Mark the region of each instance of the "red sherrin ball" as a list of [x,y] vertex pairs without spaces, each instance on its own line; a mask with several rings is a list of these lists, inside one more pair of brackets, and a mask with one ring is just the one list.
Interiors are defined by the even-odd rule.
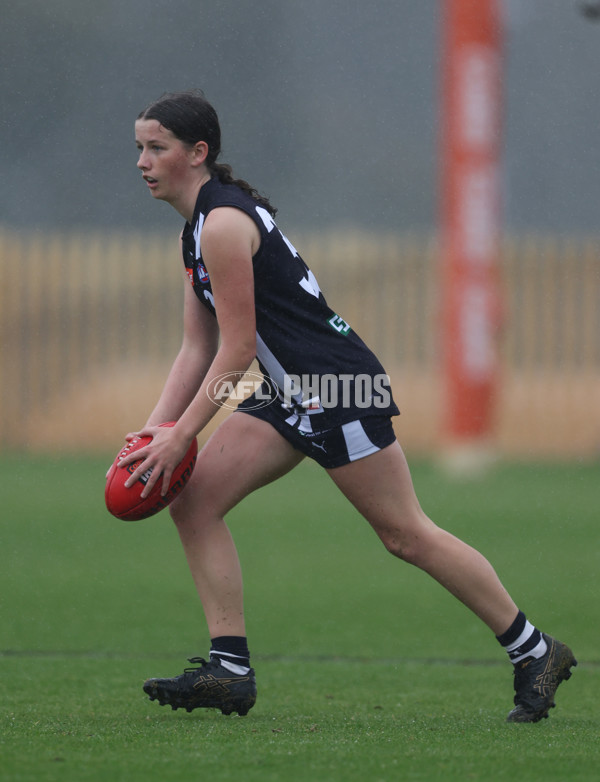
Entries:
[[[157,513],[168,505],[182,490],[191,476],[196,461],[198,449],[195,437],[182,460],[172,474],[168,492],[163,496],[161,495],[162,479],[159,479],[148,496],[142,500],[140,496],[147,482],[151,470],[146,473],[129,488],[125,488],[125,483],[142,461],[140,460],[120,468],[118,462],[127,455],[140,449],[149,443],[152,438],[147,437],[135,438],[124,446],[117,455],[107,475],[105,494],[106,507],[112,515],[122,520],[131,521],[145,519]],[[166,422],[160,426],[174,426],[175,422]]]

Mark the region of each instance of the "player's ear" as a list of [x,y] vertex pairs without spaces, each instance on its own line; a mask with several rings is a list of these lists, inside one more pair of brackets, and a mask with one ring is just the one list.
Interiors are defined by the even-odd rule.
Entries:
[[193,165],[200,165],[205,162],[208,154],[209,148],[207,142],[203,141],[199,141],[193,146],[192,153],[192,161]]

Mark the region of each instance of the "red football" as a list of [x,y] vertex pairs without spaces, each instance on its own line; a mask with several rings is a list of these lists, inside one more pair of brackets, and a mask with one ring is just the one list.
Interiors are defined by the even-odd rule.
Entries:
[[[130,440],[118,453],[107,475],[105,493],[106,506],[110,513],[119,519],[129,521],[145,519],[157,513],[169,504],[182,490],[191,476],[196,461],[198,449],[195,437],[184,457],[172,475],[168,492],[161,496],[162,479],[159,479],[148,496],[142,500],[140,496],[148,480],[151,470],[143,474],[132,487],[126,488],[124,484],[139,465],[141,460],[134,462],[123,467],[119,466],[118,462],[127,455],[145,446],[152,440],[149,436]],[[175,422],[166,422],[160,426],[174,426]]]

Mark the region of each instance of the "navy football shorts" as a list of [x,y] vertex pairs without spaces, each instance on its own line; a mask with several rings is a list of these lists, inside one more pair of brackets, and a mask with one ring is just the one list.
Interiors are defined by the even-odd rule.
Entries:
[[243,401],[237,410],[270,423],[291,445],[305,455],[310,457],[323,467],[329,469],[345,465],[374,453],[393,443],[396,439],[390,416],[366,416],[325,431],[304,432],[296,425],[289,423],[290,413],[282,409],[278,402],[257,408],[246,408]]

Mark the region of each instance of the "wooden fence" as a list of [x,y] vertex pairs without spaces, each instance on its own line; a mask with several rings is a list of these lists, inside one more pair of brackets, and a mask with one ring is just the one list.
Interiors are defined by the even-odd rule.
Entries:
[[[0,446],[4,450],[42,451],[79,449],[81,444],[104,453],[116,450],[125,432],[140,427],[154,404],[180,341],[182,286],[176,237],[106,234],[24,236],[7,230],[0,233]],[[531,458],[589,458],[600,454],[600,240],[530,237],[506,241],[502,262],[505,314],[501,337],[502,383],[497,402],[497,421],[494,442],[501,455]],[[340,232],[291,237],[316,275],[330,303],[377,352],[389,372],[402,413],[396,424],[400,440],[410,452],[433,452],[440,446],[440,393],[436,341],[439,323],[435,241],[422,237]]]

